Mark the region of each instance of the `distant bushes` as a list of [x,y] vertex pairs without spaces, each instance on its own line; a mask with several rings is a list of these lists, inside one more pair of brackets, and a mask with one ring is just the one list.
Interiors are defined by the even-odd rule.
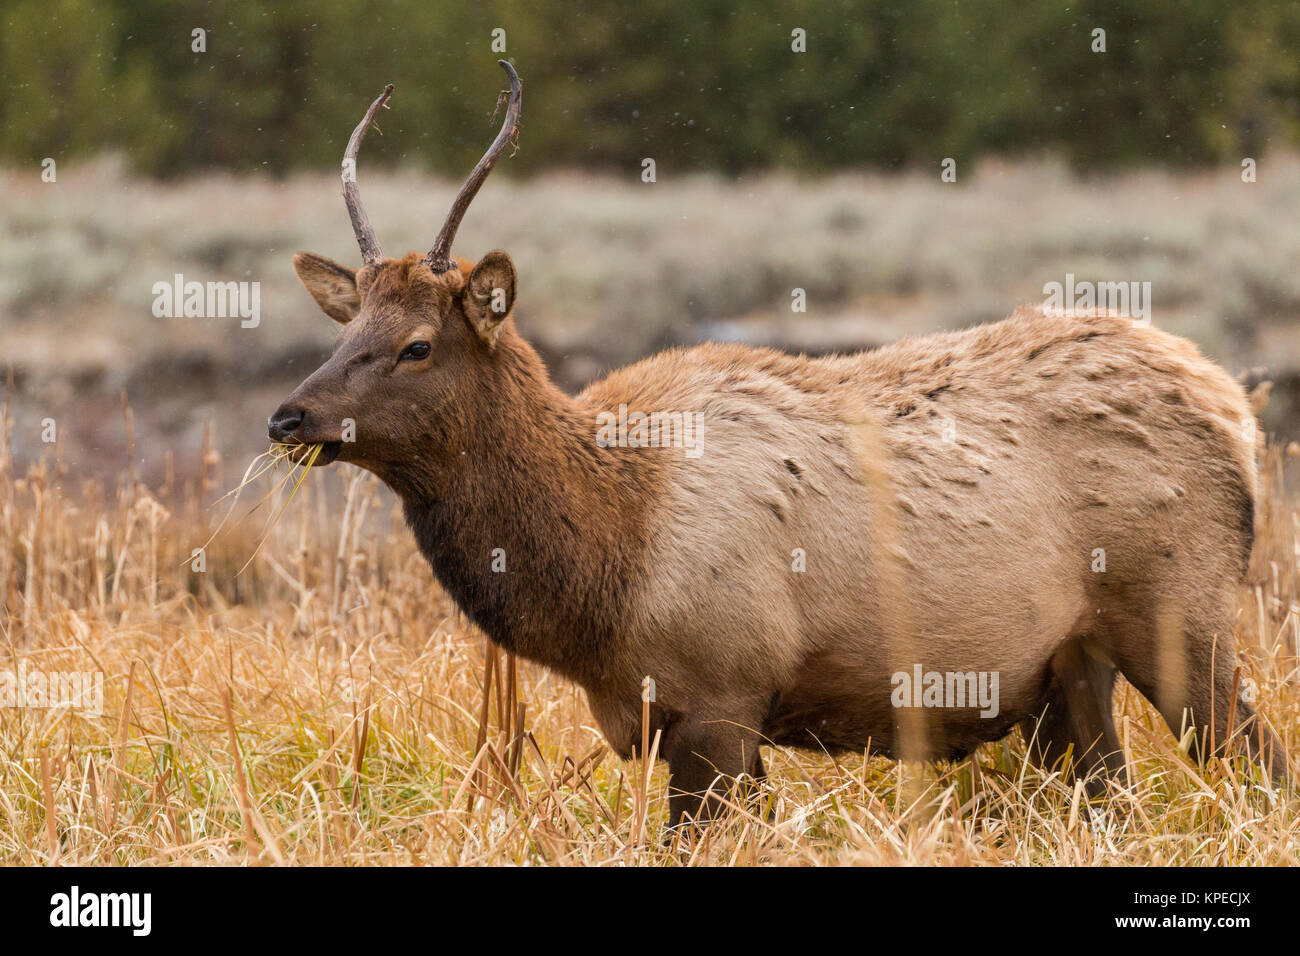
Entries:
[[[660,177],[691,169],[779,168],[814,171],[862,165],[935,167],[946,156],[962,163],[984,153],[1059,152],[1083,169],[1145,162],[1180,165],[1241,160],[1275,146],[1300,145],[1300,5],[1262,0],[1145,0],[1141,4],[918,0],[895,4],[825,0],[684,0],[525,2],[518,0],[392,0],[383,4],[319,3],[300,0],[8,0],[0,17],[0,158],[23,166],[116,148],[136,170],[164,177],[209,168],[273,172],[338,164],[346,137],[370,98],[389,80],[398,85],[392,109],[366,147],[366,163],[415,164],[446,173],[462,172],[486,145],[493,94],[502,84],[492,43],[497,28],[526,83],[522,152],[509,164],[515,172],[558,166],[621,167],[638,176],[643,158],[653,157]],[[804,31],[807,52],[793,52],[795,30]],[[1097,29],[1105,31],[1105,52],[1094,52]],[[202,30],[203,52],[195,52],[195,30]]]

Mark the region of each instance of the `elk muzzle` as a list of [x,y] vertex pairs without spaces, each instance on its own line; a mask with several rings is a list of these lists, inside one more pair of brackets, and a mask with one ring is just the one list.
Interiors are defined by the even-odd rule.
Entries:
[[342,449],[342,440],[326,438],[319,421],[315,421],[306,406],[298,401],[295,393],[278,408],[268,420],[268,436],[273,443],[300,447],[304,450],[292,452],[294,460],[301,460],[311,446],[318,444],[322,447],[313,464],[322,465],[332,463],[339,455]]

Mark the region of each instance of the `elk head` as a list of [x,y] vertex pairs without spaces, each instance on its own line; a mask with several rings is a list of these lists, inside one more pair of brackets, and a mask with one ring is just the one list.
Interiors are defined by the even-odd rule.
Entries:
[[355,175],[356,158],[362,139],[393,90],[391,85],[374,101],[350,137],[343,160],[343,194],[362,256],[362,266],[356,270],[315,254],[299,252],[292,260],[296,273],[321,310],[344,327],[328,360],[299,386],[268,420],[269,437],[275,442],[307,446],[324,445],[315,462],[349,461],[390,480],[394,469],[416,457],[459,455],[483,397],[480,383],[493,363],[499,361],[498,339],[514,305],[517,275],[508,254],[493,250],[476,263],[450,256],[452,242],[467,208],[506,146],[517,136],[522,92],[521,80],[509,62],[501,61],[511,83],[506,116],[500,132],[462,186],[429,253],[412,253],[400,259],[384,259],[360,198]]

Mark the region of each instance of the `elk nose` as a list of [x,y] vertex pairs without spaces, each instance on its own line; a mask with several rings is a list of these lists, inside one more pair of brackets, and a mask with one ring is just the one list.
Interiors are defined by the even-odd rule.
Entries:
[[268,422],[268,434],[271,440],[278,442],[288,441],[296,430],[301,427],[305,417],[304,411],[300,408],[289,406],[281,406],[271,417]]

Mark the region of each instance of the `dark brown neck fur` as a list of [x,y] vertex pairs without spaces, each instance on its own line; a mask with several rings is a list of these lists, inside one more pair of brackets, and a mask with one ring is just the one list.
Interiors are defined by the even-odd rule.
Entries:
[[[662,485],[662,465],[652,456],[596,445],[596,412],[553,386],[540,359],[507,322],[474,408],[460,409],[456,429],[462,448],[452,447],[439,463],[417,462],[385,477],[403,499],[406,518],[438,579],[461,608],[501,647],[542,663],[582,683],[599,679],[608,664],[632,588],[644,575],[648,536],[647,522]],[[506,571],[492,571],[494,550],[503,549]]]

